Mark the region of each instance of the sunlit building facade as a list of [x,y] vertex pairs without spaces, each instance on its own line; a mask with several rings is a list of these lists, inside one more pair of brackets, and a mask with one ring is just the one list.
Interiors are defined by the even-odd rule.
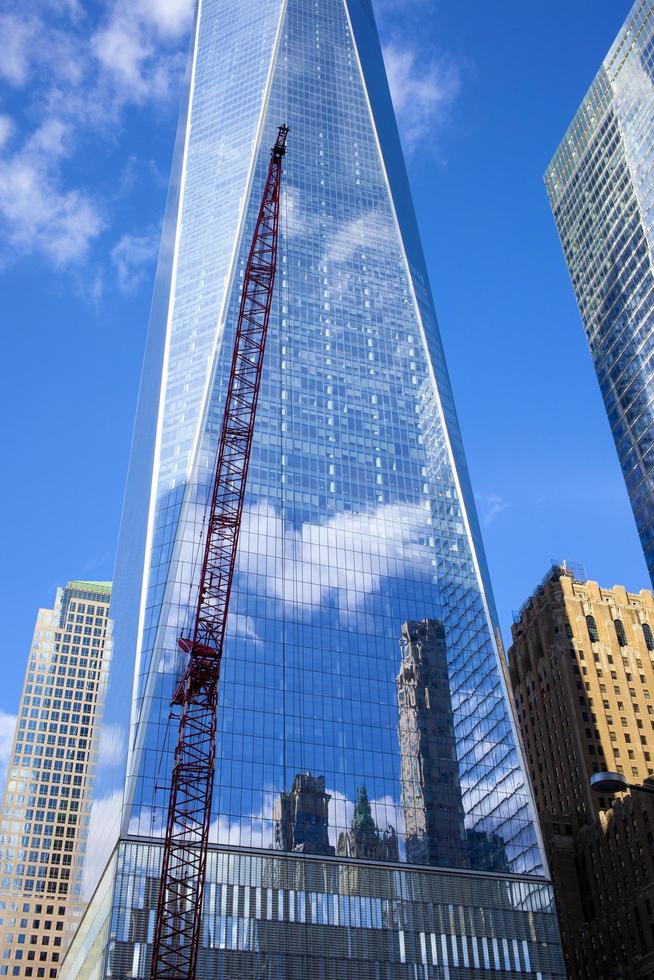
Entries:
[[110,582],[71,581],[57,591],[53,609],[40,609],[28,658],[0,814],[0,977],[56,978],[68,944],[85,910],[82,889],[82,867],[88,836],[93,780],[99,751],[108,749],[101,736],[101,715],[111,653]]
[[654,853],[651,847],[654,829],[654,798],[638,793],[615,797],[592,793],[589,781],[594,772],[621,772],[632,785],[654,780],[654,701],[654,598],[651,591],[628,592],[622,585],[606,588],[587,580],[582,568],[554,564],[521,609],[512,628],[513,643],[508,652],[511,683],[558,904],[563,943],[570,980],[612,980],[629,977],[647,980],[654,968]]
[[[444,967],[478,975],[563,977],[556,916],[496,643],[494,610],[460,436],[371,6],[367,0],[204,0],[199,4],[158,271],[115,582],[116,655],[106,718],[125,733],[128,773],[107,767],[100,773],[97,813],[115,817],[96,821],[96,852],[109,862],[62,972],[63,977],[139,977],[148,975],[175,725],[169,721],[171,695],[183,666],[176,643],[192,615],[205,510],[220,426],[243,272],[272,144],[280,122],[290,125],[284,180],[278,273],[221,680],[217,768],[200,963],[201,976],[398,978],[441,975]],[[405,832],[397,686],[403,623],[427,619],[443,624],[438,683],[448,686],[451,779],[456,779],[457,821],[439,828],[440,842],[421,867],[413,863]],[[487,847],[465,848],[464,866],[439,867],[435,854],[456,852],[442,838],[463,832],[474,840],[499,840],[502,860],[489,867]],[[126,716],[125,692],[132,691],[131,717]]]
[[546,172],[545,182],[607,412],[649,572],[654,584],[654,166],[654,0],[637,0],[570,125]]

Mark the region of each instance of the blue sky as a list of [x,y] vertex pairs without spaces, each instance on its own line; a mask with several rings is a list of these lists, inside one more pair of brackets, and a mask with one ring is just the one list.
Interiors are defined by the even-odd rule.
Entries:
[[[376,5],[409,169],[504,634],[508,638],[512,610],[519,607],[555,557],[582,562],[591,578],[637,590],[649,583],[604,410],[544,190],[543,171],[629,9],[627,0],[552,0],[547,6],[507,0],[499,4],[453,0],[377,0]],[[111,578],[160,224],[164,205],[190,11],[190,0],[111,0],[83,5],[76,0],[0,0],[0,266],[5,369],[0,394],[4,431],[3,552],[0,609],[3,679],[0,695],[0,757],[6,751],[37,608],[51,605],[56,586],[71,578]]]

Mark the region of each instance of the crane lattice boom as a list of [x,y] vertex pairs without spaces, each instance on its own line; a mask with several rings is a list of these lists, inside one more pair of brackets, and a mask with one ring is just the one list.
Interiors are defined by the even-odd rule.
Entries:
[[151,969],[151,980],[194,980],[200,941],[202,901],[205,877],[214,775],[219,677],[253,435],[276,269],[282,161],[286,151],[287,126],[281,126],[274,146],[246,268],[209,513],[193,635],[179,639],[179,645],[190,659],[173,696],[173,704],[182,708],[173,766]]

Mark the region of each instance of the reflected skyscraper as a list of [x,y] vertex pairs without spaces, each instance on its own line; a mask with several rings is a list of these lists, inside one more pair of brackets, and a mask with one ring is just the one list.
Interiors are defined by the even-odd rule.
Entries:
[[562,140],[545,174],[546,186],[608,416],[650,576],[654,584],[654,210],[654,0],[636,0]]
[[[99,771],[98,825],[109,864],[61,976],[76,977],[103,948],[95,976],[147,975],[151,950],[151,920],[176,725],[169,723],[170,699],[183,665],[176,638],[186,630],[196,594],[198,554],[230,360],[242,277],[272,142],[281,122],[289,124],[277,278],[221,676],[216,777],[200,968],[201,976],[403,978],[438,962],[489,960],[489,970],[539,971],[551,978],[561,976],[556,917],[494,637],[494,611],[463,451],[370,0],[201,0],[197,16],[157,278],[114,585],[115,657],[106,719],[130,734],[125,784],[118,770]],[[401,624],[427,616],[444,624],[451,718],[466,828],[496,834],[504,841],[512,887],[456,870],[410,867],[403,835],[396,679]],[[331,848],[361,814],[361,786],[380,834],[394,827],[401,862],[388,869],[371,852],[361,857],[275,850],[275,806],[301,773],[325,776],[319,812],[327,802]],[[428,932],[413,907],[417,899],[430,905]],[[280,841],[296,848],[297,832],[286,834],[280,802]],[[355,869],[346,888],[340,868]],[[460,918],[439,910],[455,903]],[[502,914],[476,917],[479,908]]]
[[441,621],[427,620],[403,623],[401,638],[402,661],[397,678],[401,780],[401,798],[404,820],[407,860],[415,864],[467,867],[469,859],[464,824],[465,819],[456,752],[456,741],[446,651],[445,629]]
[[399,861],[398,842],[395,828],[389,827],[384,830],[379,829],[372,815],[372,810],[365,787],[361,787],[359,791],[350,828],[339,835],[337,847],[338,856],[389,862]]
[[275,822],[275,845],[278,849],[309,854],[333,855],[335,851],[329,842],[329,817],[328,808],[330,796],[325,790],[325,776],[314,776],[309,773],[302,773],[295,776],[290,793],[282,793],[276,803],[274,818]]

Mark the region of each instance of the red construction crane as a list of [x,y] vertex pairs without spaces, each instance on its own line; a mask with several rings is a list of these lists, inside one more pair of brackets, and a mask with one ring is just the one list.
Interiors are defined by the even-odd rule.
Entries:
[[282,161],[286,151],[287,126],[281,126],[272,152],[265,187],[246,267],[217,459],[192,636],[179,638],[179,646],[190,659],[171,702],[182,709],[174,757],[151,968],[151,980],[194,980],[201,935],[201,918],[214,778],[219,677],[253,435],[276,269]]

